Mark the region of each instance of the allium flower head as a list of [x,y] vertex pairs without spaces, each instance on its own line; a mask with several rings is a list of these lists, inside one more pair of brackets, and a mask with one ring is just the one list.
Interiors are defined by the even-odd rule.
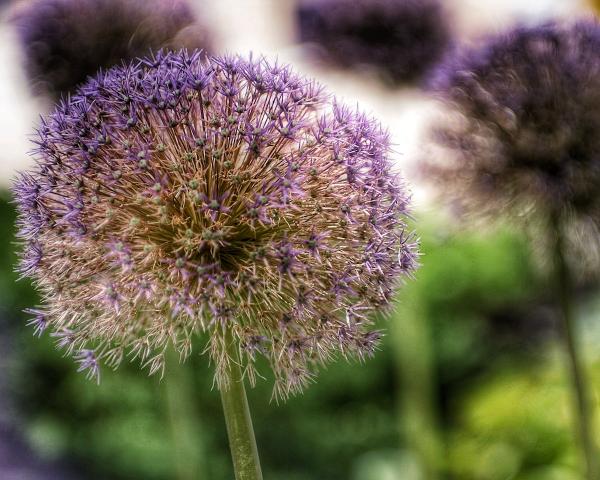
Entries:
[[73,92],[75,88],[97,72],[100,67],[106,68],[137,57],[149,54],[151,49],[166,47],[179,48],[183,47],[210,48],[208,36],[204,28],[198,24],[190,7],[185,0],[34,0],[17,6],[11,17],[24,51],[26,71],[31,82],[38,93],[47,94],[57,100],[61,94]]
[[443,10],[437,0],[298,0],[297,17],[300,41],[314,43],[317,48],[316,53],[324,60],[344,68],[366,66],[374,68],[392,83],[411,83],[419,80],[425,72],[437,62],[445,51],[450,39],[450,34]]
[[14,188],[20,210],[20,235],[25,244],[20,271],[34,278],[47,307],[33,310],[35,328],[50,327],[62,347],[77,354],[81,367],[90,366],[95,377],[98,363],[117,365],[126,354],[140,357],[152,372],[163,369],[163,351],[171,342],[184,358],[191,353],[193,335],[207,332],[208,350],[216,366],[216,380],[222,385],[228,363],[226,338],[236,339],[247,377],[254,381],[254,362],[259,355],[266,356],[275,374],[278,396],[297,391],[310,379],[312,367],[336,354],[362,357],[372,352],[379,334],[370,330],[372,313],[389,305],[397,282],[414,270],[416,250],[405,228],[408,198],[404,186],[390,168],[388,135],[375,120],[344,106],[325,94],[320,86],[295,75],[288,67],[270,64],[263,59],[211,58],[203,62],[198,52],[164,53],[124,67],[116,67],[85,84],[74,97],[60,104],[39,129],[38,167],[21,175]]
[[594,21],[583,21],[569,26],[549,25],[517,29],[489,40],[483,47],[467,52],[441,68],[435,81],[438,91],[451,108],[453,116],[436,131],[436,139],[448,155],[427,162],[425,169],[429,176],[437,179],[446,193],[456,198],[472,212],[487,213],[511,212],[528,220],[557,215],[571,222],[571,230],[580,233],[590,226],[594,229],[600,220],[600,58],[600,25]]

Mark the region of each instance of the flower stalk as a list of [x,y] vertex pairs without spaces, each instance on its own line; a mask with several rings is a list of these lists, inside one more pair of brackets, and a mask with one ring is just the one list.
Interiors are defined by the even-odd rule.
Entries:
[[236,480],[263,480],[257,447],[241,369],[236,344],[228,334],[226,340],[227,344],[226,350],[231,359],[228,365],[228,384],[220,389],[223,408]]
[[572,295],[573,290],[570,271],[565,258],[564,236],[560,224],[559,216],[555,214],[552,218],[552,226],[555,239],[554,246],[554,263],[556,282],[556,290],[558,301],[560,306],[561,332],[562,341],[568,358],[570,376],[573,390],[573,418],[584,458],[586,470],[586,479],[591,480],[598,480],[596,449],[591,430],[593,417],[593,413],[591,408],[589,391],[584,369],[577,343],[573,314]]

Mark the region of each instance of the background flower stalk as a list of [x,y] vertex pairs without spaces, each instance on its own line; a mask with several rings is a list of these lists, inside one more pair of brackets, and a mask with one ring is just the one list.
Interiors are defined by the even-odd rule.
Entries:
[[572,300],[573,290],[572,275],[565,259],[564,244],[564,237],[562,231],[562,226],[558,215],[553,215],[551,229],[554,233],[554,261],[556,288],[560,305],[561,331],[565,348],[569,361],[570,374],[574,392],[573,404],[576,417],[574,421],[575,428],[578,432],[586,464],[587,478],[596,480],[600,475],[597,452],[597,446],[593,436],[594,417],[590,393],[586,379],[587,375],[577,347],[577,339],[574,321]]
[[236,480],[262,480],[262,474],[257,446],[254,433],[250,412],[245,390],[243,374],[239,364],[238,348],[233,339],[228,338],[228,353],[232,360],[229,367],[229,379],[227,387],[221,389],[221,396],[234,468]]

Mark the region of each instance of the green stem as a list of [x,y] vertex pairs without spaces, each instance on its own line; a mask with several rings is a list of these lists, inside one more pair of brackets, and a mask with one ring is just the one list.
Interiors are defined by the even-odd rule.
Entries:
[[262,476],[259,458],[247,399],[241,369],[239,363],[239,356],[235,342],[229,336],[226,340],[227,344],[227,352],[232,360],[229,369],[228,386],[221,389],[222,402],[235,474],[235,480],[262,480]]
[[585,377],[584,369],[578,352],[572,308],[572,286],[570,272],[565,257],[565,251],[564,240],[559,218],[556,214],[552,219],[555,238],[554,251],[557,294],[561,309],[562,339],[568,356],[571,379],[574,393],[574,416],[575,426],[580,438],[580,443],[585,460],[588,480],[598,480],[598,473],[596,463],[595,448],[591,430],[592,426],[592,412],[590,408],[590,398]]

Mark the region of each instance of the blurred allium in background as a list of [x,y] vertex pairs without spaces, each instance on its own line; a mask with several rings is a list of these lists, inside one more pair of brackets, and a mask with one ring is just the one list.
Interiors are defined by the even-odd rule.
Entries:
[[390,167],[388,135],[376,121],[337,103],[316,84],[293,74],[288,67],[268,64],[264,59],[212,58],[203,63],[200,53],[161,53],[138,64],[115,68],[86,83],[72,99],[60,104],[39,129],[38,167],[20,177],[14,189],[20,211],[20,236],[26,244],[20,269],[41,289],[46,306],[33,311],[38,332],[50,326],[59,346],[74,354],[82,367],[97,373],[97,361],[116,367],[127,353],[141,359],[154,372],[163,369],[165,349],[171,342],[184,358],[191,353],[194,333],[208,332],[208,350],[216,366],[216,382],[223,383],[229,360],[225,347],[227,336],[237,339],[244,369],[253,383],[255,376],[254,361],[261,354],[268,359],[276,377],[276,394],[284,396],[301,389],[312,376],[312,366],[326,361],[336,352],[361,358],[371,354],[380,335],[371,328],[373,312],[389,306],[397,283],[415,268],[416,248],[405,226],[408,198],[405,187]]
[[449,108],[449,116],[435,129],[435,138],[444,155],[430,155],[424,167],[426,176],[437,181],[447,200],[452,199],[472,213],[487,214],[510,213],[530,223],[548,222],[551,216],[559,216],[565,230],[588,261],[597,258],[597,226],[600,219],[600,88],[600,26],[590,19],[567,26],[549,25],[528,28],[522,27],[491,39],[481,48],[458,55],[440,68],[432,83]]
[[299,0],[296,12],[300,41],[313,44],[314,54],[326,62],[345,68],[372,68],[392,84],[411,83],[417,81],[442,57],[448,46],[451,36],[442,6],[435,0]]
[[76,87],[95,74],[100,67],[107,68],[137,57],[149,54],[151,49],[166,48],[197,48],[210,49],[210,37],[205,26],[196,18],[192,9],[184,0],[33,0],[16,6],[11,15],[11,21],[14,25],[22,47],[27,75],[36,93],[48,95],[55,100],[68,93],[73,93]]

